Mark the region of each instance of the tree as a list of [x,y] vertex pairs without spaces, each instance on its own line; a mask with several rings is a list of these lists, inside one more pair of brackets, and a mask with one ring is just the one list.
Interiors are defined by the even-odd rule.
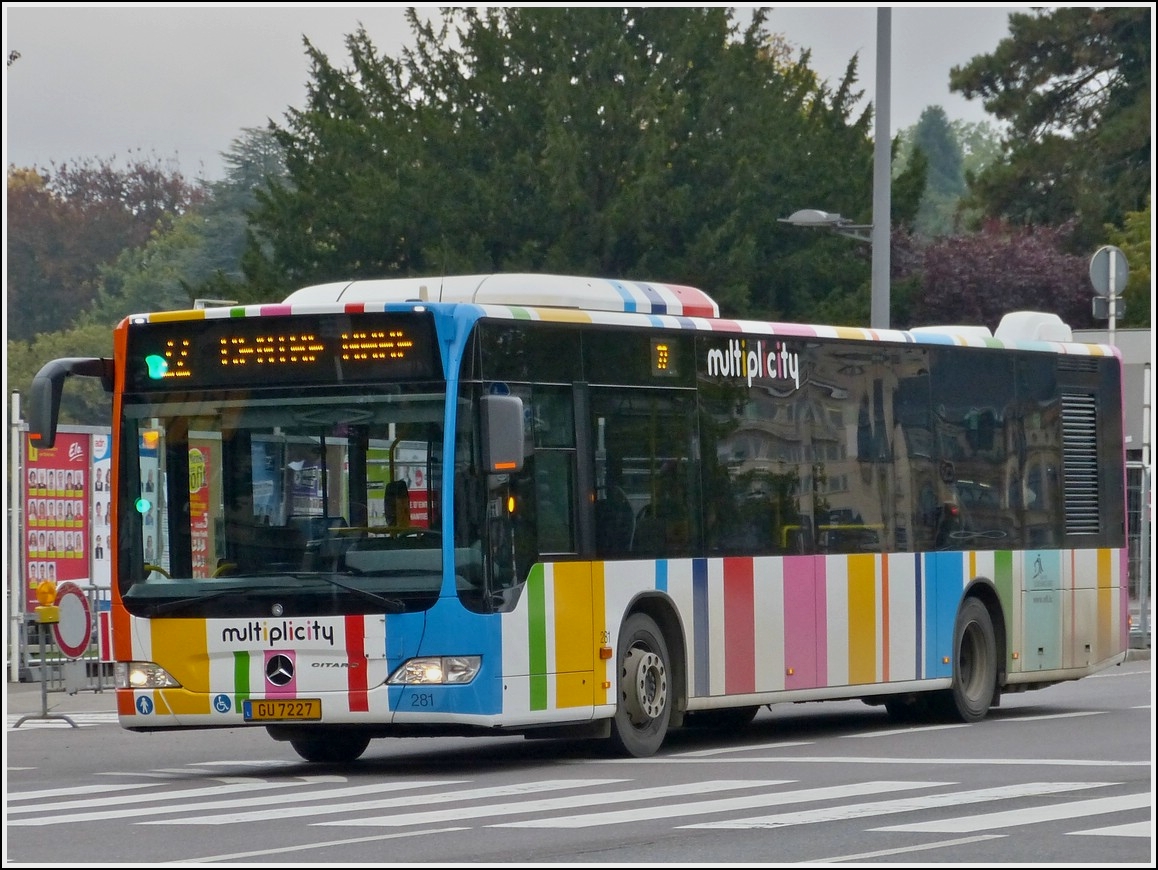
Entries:
[[205,201],[173,220],[166,230],[155,232],[144,246],[125,249],[114,262],[100,267],[95,301],[79,322],[114,325],[126,315],[139,312],[190,307],[197,298],[226,299],[241,302],[260,301],[249,295],[243,277],[243,262],[249,240],[248,211],[255,203],[255,189],[284,172],[276,143],[267,130],[248,128],[232,142],[230,150],[223,155],[227,169],[224,179],[207,186]]
[[[97,323],[62,331],[44,333],[29,341],[11,340],[7,342],[6,374],[8,387],[27,396],[34,377],[47,360],[65,357],[111,357],[113,353],[113,335],[110,329]],[[111,419],[111,396],[105,392],[97,379],[81,377],[69,378],[68,388],[62,391],[60,419],[62,424],[108,425]]]
[[1127,259],[1129,273],[1123,295],[1127,311],[1120,322],[1123,327],[1152,327],[1152,201],[1148,195],[1144,210],[1127,213],[1122,229],[1108,227],[1108,243],[1120,247]]
[[138,159],[119,169],[111,160],[86,160],[44,169],[10,167],[8,173],[7,321],[9,337],[27,339],[41,332],[61,330],[75,323],[96,297],[99,268],[115,259],[124,249],[143,246],[153,232],[204,199],[202,189],[187,182],[179,172],[153,160]]
[[246,276],[272,299],[301,284],[362,277],[494,271],[563,271],[700,284],[730,313],[793,319],[833,292],[860,293],[869,267],[835,240],[786,230],[776,219],[816,202],[862,221],[870,214],[872,173],[871,113],[851,117],[857,101],[855,57],[835,90],[819,84],[804,55],[792,63],[764,26],[766,12],[758,11],[741,34],[725,8],[588,8],[486,7],[443,11],[440,21],[422,21],[409,12],[415,43],[397,59],[380,56],[363,30],[346,38],[351,63],[342,71],[306,40],[312,70],[306,103],[272,128],[286,156],[287,180],[261,191],[251,229],[269,253],[251,256]]
[[926,235],[945,235],[953,229],[956,206],[965,192],[962,150],[954,135],[944,111],[940,106],[930,106],[922,112],[913,134],[913,148],[919,150],[928,160],[927,184],[916,221],[917,228]]
[[969,64],[950,70],[950,87],[970,99],[980,97],[987,111],[1009,124],[1004,141],[1005,160],[994,164],[971,181],[972,201],[988,215],[1020,224],[1059,226],[1076,218],[1077,225],[1069,246],[1072,251],[1089,253],[1102,236],[1104,224],[1121,225],[1127,212],[1141,210],[1151,186],[1151,9],[1148,5],[1116,7],[1059,7],[1009,15],[1010,33],[992,54],[975,57]]
[[1005,313],[1021,310],[1053,311],[1074,328],[1093,327],[1087,258],[1065,252],[1069,228],[1024,228],[989,220],[978,233],[939,238],[907,256],[908,277],[918,276],[919,287],[913,300],[913,320],[904,326],[955,323],[985,325],[994,330]]

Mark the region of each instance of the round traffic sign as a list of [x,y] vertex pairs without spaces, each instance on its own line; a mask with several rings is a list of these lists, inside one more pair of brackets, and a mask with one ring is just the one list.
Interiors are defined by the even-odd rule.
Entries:
[[1089,267],[1089,273],[1092,285],[1097,293],[1109,296],[1119,296],[1126,286],[1129,269],[1124,252],[1116,246],[1103,246],[1097,250],[1091,259]]
[[87,596],[76,583],[64,582],[58,586],[56,602],[60,612],[60,619],[53,627],[56,642],[63,653],[70,658],[77,658],[84,654],[90,643],[92,635],[92,623],[91,612]]

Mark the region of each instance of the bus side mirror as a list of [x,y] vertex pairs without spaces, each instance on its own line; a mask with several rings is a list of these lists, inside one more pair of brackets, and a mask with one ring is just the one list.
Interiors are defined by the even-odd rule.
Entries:
[[100,378],[105,391],[111,392],[113,384],[113,360],[105,358],[63,358],[50,361],[41,368],[33,379],[29,394],[27,414],[30,442],[33,447],[46,449],[54,446],[57,430],[61,397],[65,378],[72,375]]
[[487,395],[480,398],[482,453],[484,471],[489,474],[508,474],[520,472],[523,466],[524,431],[523,403],[519,397],[507,395]]

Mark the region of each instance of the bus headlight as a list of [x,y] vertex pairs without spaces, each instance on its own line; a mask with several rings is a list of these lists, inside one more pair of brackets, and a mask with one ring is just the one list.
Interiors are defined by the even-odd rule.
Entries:
[[173,678],[169,673],[155,663],[141,661],[115,662],[115,686],[119,689],[141,689],[174,688],[179,687],[180,683]]
[[481,667],[481,656],[448,656],[444,657],[422,657],[409,659],[393,672],[387,680],[387,684],[400,685],[462,684],[470,683],[476,677]]

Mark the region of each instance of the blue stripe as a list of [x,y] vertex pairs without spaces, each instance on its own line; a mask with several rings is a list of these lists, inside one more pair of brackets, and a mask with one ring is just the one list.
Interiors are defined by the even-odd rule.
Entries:
[[659,293],[647,284],[640,282],[633,282],[636,287],[640,289],[651,304],[651,309],[653,313],[662,314],[666,314],[668,310],[667,305],[663,300]]
[[607,282],[620,294],[624,301],[624,311],[634,313],[638,311],[638,307],[633,294],[619,281],[611,280]]
[[915,662],[915,674],[917,679],[923,679],[925,675],[922,665],[923,661],[923,650],[926,627],[921,615],[924,611],[923,607],[924,593],[924,574],[922,557],[914,553],[915,571],[915,607],[916,641],[914,650]]
[[692,563],[693,635],[694,659],[694,691],[696,696],[710,696],[710,637],[707,558],[694,558]]
[[926,678],[952,677],[953,637],[956,614],[964,585],[964,574],[962,553],[957,551],[925,554],[926,575],[931,581],[926,587],[926,604],[925,608],[927,637]]

